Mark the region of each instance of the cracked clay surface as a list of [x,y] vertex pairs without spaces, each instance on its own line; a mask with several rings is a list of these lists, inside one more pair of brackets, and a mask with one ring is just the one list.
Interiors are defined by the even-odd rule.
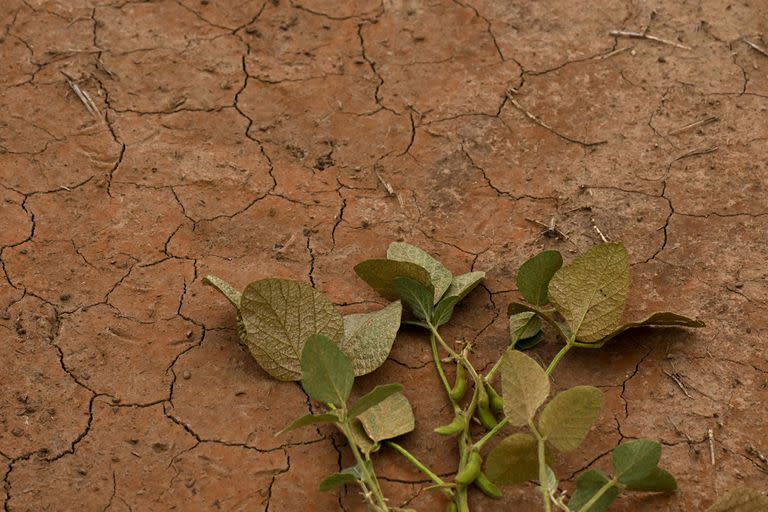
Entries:
[[[668,308],[706,320],[707,328],[694,332],[662,331],[628,336],[601,351],[571,353],[555,374],[556,388],[592,383],[606,392],[606,408],[582,449],[555,461],[565,491],[584,467],[609,467],[609,451],[625,438],[654,437],[665,445],[662,462],[678,479],[680,490],[672,495],[622,497],[612,511],[699,511],[737,484],[768,489],[768,469],[756,453],[768,454],[768,361],[766,355],[768,284],[768,59],[741,38],[768,49],[768,6],[744,0],[637,1],[358,0],[350,3],[330,0],[3,0],[0,4],[0,262],[0,495],[4,511],[364,511],[355,488],[333,494],[316,491],[319,480],[350,461],[344,443],[329,428],[303,429],[278,438],[272,434],[313,407],[297,384],[272,381],[237,344],[232,307],[200,280],[210,272],[239,287],[263,277],[291,278],[314,284],[347,312],[369,311],[382,301],[351,273],[356,262],[384,255],[388,241],[407,240],[435,254],[455,271],[486,270],[488,279],[457,312],[446,333],[450,339],[474,340],[478,368],[494,362],[507,342],[505,306],[516,297],[516,266],[540,249],[559,249],[567,258],[601,240],[597,231],[629,246],[634,286],[627,316]],[[383,382],[401,382],[415,409],[417,428],[402,443],[440,474],[452,474],[454,446],[430,431],[451,418],[420,333],[404,331],[384,367],[359,381],[356,393]],[[392,504],[429,512],[444,510],[444,503],[405,462],[385,450],[374,460]],[[539,511],[539,498],[532,484],[509,490],[501,503],[472,494],[473,511]],[[676,44],[609,36],[610,30],[643,31]],[[532,353],[544,362],[558,347],[551,338]]]

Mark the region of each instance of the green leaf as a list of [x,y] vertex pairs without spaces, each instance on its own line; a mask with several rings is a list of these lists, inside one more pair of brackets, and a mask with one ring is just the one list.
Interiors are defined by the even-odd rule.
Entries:
[[366,433],[373,441],[378,442],[405,434],[413,430],[415,426],[415,420],[411,406],[407,398],[401,393],[395,393],[376,405],[370,408],[358,416]]
[[459,301],[463,300],[485,277],[485,272],[474,271],[454,277],[452,282],[445,294],[446,297],[457,297]]
[[529,434],[517,433],[507,437],[497,444],[488,454],[486,458],[485,475],[496,484],[505,485],[517,484],[538,478],[538,467],[537,440]]
[[539,428],[541,433],[553,447],[562,452],[574,451],[582,442],[588,433],[592,425],[599,415],[604,403],[603,393],[597,388],[590,386],[576,386],[559,393],[546,405],[539,419]]
[[351,362],[347,357],[333,341],[322,335],[312,335],[307,340],[302,353],[301,362],[302,375],[301,382],[303,388],[309,397],[319,402],[330,403],[341,406],[345,403],[351,391],[354,379],[354,372]]
[[401,320],[402,306],[400,301],[395,301],[380,310],[368,313],[346,315],[343,319],[344,333],[340,347],[351,360],[356,376],[364,375],[373,371],[383,364],[391,351]]
[[[326,492],[340,486],[357,483],[361,478],[363,473],[360,464],[343,469],[341,472],[330,475],[321,482],[319,488],[321,491]],[[373,464],[369,461],[364,462],[369,469]]]
[[356,401],[350,408],[348,414],[350,418],[356,417],[367,410],[383,401],[387,398],[394,394],[402,391],[403,386],[399,384],[378,385],[371,391]]
[[545,467],[545,471],[547,482],[547,488],[551,490],[557,490],[559,483],[557,477],[554,471],[548,464]]
[[433,306],[432,299],[432,292],[413,279],[406,277],[399,277],[394,280],[394,288],[401,299],[408,305],[415,316],[421,320],[431,320]]
[[668,472],[660,468],[656,467],[644,479],[635,480],[630,483],[626,483],[626,490],[632,491],[653,492],[670,492],[677,489],[677,484],[675,478]]
[[533,337],[541,331],[541,319],[533,312],[528,311],[511,315],[509,318],[509,324],[511,347],[515,347],[519,340]]
[[455,307],[460,299],[456,296],[445,296],[435,307],[432,316],[432,322],[435,327],[440,327],[449,321],[452,316]]
[[539,331],[537,334],[532,337],[520,340],[515,344],[514,349],[519,350],[528,350],[534,347],[540,343],[544,339],[544,335],[543,331]]
[[243,341],[260,366],[272,376],[282,380],[299,380],[301,376],[301,356],[305,341],[310,335],[321,334],[334,341],[340,341],[343,333],[343,321],[341,315],[333,304],[320,292],[308,285],[288,280],[274,279],[265,279],[249,284],[245,289],[240,300],[241,332],[245,334]]
[[340,420],[336,414],[329,413],[325,414],[316,414],[318,415],[308,414],[295,420],[289,425],[274,435],[277,436],[289,431],[306,426],[323,423],[336,423]]
[[514,350],[508,350],[504,355],[500,368],[502,380],[502,396],[505,415],[512,426],[522,426],[527,424],[534,416],[537,410],[548,396],[550,388],[549,378],[536,361],[521,352]]
[[765,512],[768,508],[768,496],[751,489],[744,487],[740,487],[727,492],[716,501],[706,512]]
[[525,300],[534,305],[544,305],[549,302],[548,295],[548,285],[554,274],[561,268],[563,261],[561,254],[557,251],[543,251],[534,256],[521,265],[518,271],[516,280],[518,288]]
[[[610,481],[604,473],[598,470],[590,470],[581,474],[576,480],[576,488],[568,504],[570,511],[580,511],[585,504],[591,500],[594,495]],[[619,490],[614,484],[589,508],[589,512],[604,512],[618,496]]]
[[555,310],[546,310],[540,307],[518,302],[513,302],[508,305],[507,314],[509,316],[524,312],[529,312],[536,313],[539,317],[541,319],[545,321],[558,331],[564,339],[568,339],[571,336],[569,327],[565,323],[557,321],[553,318],[552,314]]
[[569,265],[558,270],[551,280],[548,288],[550,301],[566,321],[577,340],[585,342],[596,342],[616,329],[620,324],[624,309],[629,287],[629,262],[626,248],[621,244],[609,243],[596,246],[579,256]]
[[645,319],[639,321],[626,323],[605,336],[598,342],[601,346],[609,340],[622,333],[628,330],[645,327],[684,327],[697,328],[706,326],[704,322],[670,312],[656,312]]
[[655,441],[643,439],[638,439],[621,444],[612,450],[612,463],[615,476],[620,483],[627,485],[645,478],[657,467],[660,459],[661,451],[661,445]]
[[228,299],[236,309],[240,307],[241,293],[236,290],[230,285],[221,279],[211,275],[209,275],[202,279],[202,284],[214,287]]
[[409,262],[418,265],[428,271],[433,288],[433,303],[437,303],[452,283],[453,277],[450,271],[430,255],[418,247],[402,242],[394,242],[389,245],[387,252],[387,258],[390,260]]
[[352,440],[362,452],[369,454],[379,448],[379,445],[370,438],[364,429],[362,424],[358,418],[355,418],[349,421],[349,424]]
[[319,490],[323,492],[329,491],[335,488],[349,484],[356,484],[359,479],[350,473],[342,472],[344,471],[330,475],[322,480],[319,486]]
[[395,279],[399,277],[408,277],[418,282],[432,293],[434,292],[434,287],[431,282],[429,274],[424,268],[414,263],[384,259],[365,260],[354,267],[354,269],[358,276],[365,281],[382,296],[392,301],[397,300],[399,296],[394,286]]

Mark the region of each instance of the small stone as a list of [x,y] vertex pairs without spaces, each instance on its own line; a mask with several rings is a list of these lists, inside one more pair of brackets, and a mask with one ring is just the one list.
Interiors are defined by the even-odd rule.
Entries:
[[734,286],[739,289],[742,288],[743,288],[744,284],[743,282],[738,282],[734,283]]
[[191,378],[191,373],[188,371],[184,371],[182,374],[183,379],[188,380]]
[[23,435],[24,431],[20,427],[16,427],[10,432],[16,437],[20,437]]

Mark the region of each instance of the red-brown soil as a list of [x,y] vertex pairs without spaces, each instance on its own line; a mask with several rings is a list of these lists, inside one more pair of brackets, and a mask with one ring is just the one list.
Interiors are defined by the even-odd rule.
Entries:
[[[347,459],[345,448],[329,429],[308,429],[277,438],[272,434],[310,407],[299,385],[272,381],[237,344],[233,310],[217,292],[201,286],[201,277],[211,272],[239,286],[270,275],[312,282],[348,312],[374,309],[381,300],[350,272],[356,262],[384,254],[388,241],[404,239],[433,252],[455,271],[486,270],[488,281],[458,310],[448,336],[476,341],[475,357],[481,367],[496,358],[506,345],[505,305],[516,297],[514,269],[541,248],[557,248],[569,256],[600,241],[597,231],[628,246],[633,264],[632,315],[667,307],[708,321],[700,332],[667,331],[627,337],[602,351],[571,354],[555,374],[556,386],[598,384],[608,396],[605,411],[583,448],[555,464],[567,490],[578,472],[592,464],[607,467],[609,450],[623,439],[654,437],[665,444],[662,462],[680,481],[675,495],[621,498],[614,511],[699,511],[736,484],[768,489],[768,469],[756,453],[768,454],[768,360],[766,356],[768,281],[768,58],[740,38],[768,48],[768,4],[755,0],[498,1],[166,0],[1,0],[0,5],[0,272],[0,477],[4,511],[268,510],[272,512],[363,510],[356,492],[320,493],[316,483]],[[420,333],[405,332],[384,367],[357,385],[362,391],[380,382],[401,381],[414,405],[419,429],[402,442],[441,474],[454,470],[454,447],[430,431],[450,418]],[[376,461],[391,501],[427,512],[444,510],[441,496],[422,490],[424,478],[386,451]],[[537,491],[531,485],[509,490],[506,502],[472,496],[474,511],[539,510]],[[609,30],[643,31],[691,49],[649,40],[610,37]],[[66,78],[90,96],[99,113],[90,114]],[[547,361],[558,347],[552,339],[532,353]],[[559,239],[531,220],[554,225],[566,238]]]

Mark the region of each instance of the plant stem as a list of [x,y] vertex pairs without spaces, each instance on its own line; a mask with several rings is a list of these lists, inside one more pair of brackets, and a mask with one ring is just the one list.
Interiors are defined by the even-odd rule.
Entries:
[[544,508],[545,512],[551,512],[551,507],[549,487],[549,483],[546,472],[545,440],[540,434],[533,423],[533,421],[529,421],[529,428],[536,438],[538,443],[538,448],[537,452],[538,456],[539,476],[539,482],[544,501]]
[[[386,444],[394,449],[419,470],[432,480],[436,485],[444,486],[447,484],[442,479],[428,468],[411,453],[400,445],[392,441],[386,441]],[[453,490],[444,487],[442,490],[448,497],[453,497]]]
[[[456,408],[456,404],[451,395],[451,387],[443,370],[436,343],[436,339],[433,332],[430,337],[431,348],[434,362],[440,379],[453,406]],[[458,360],[456,364],[460,364]]]
[[614,477],[601,487],[582,507],[578,512],[588,512],[599,500],[607,491],[615,485],[617,481]]
[[572,339],[568,339],[565,344],[555,356],[546,370],[546,374],[550,375],[561,360],[571,349],[574,345]]
[[486,374],[485,379],[486,381],[490,383],[497,370],[498,370],[503,360],[503,357],[500,357],[493,366],[490,371]]
[[366,490],[364,494],[365,499],[377,510],[381,512],[390,512],[380,488],[373,468],[366,463],[371,459],[367,456],[363,458],[355,442],[350,430],[349,423],[346,421],[339,426],[340,429],[347,439],[351,450],[360,470],[361,476],[361,482]]

